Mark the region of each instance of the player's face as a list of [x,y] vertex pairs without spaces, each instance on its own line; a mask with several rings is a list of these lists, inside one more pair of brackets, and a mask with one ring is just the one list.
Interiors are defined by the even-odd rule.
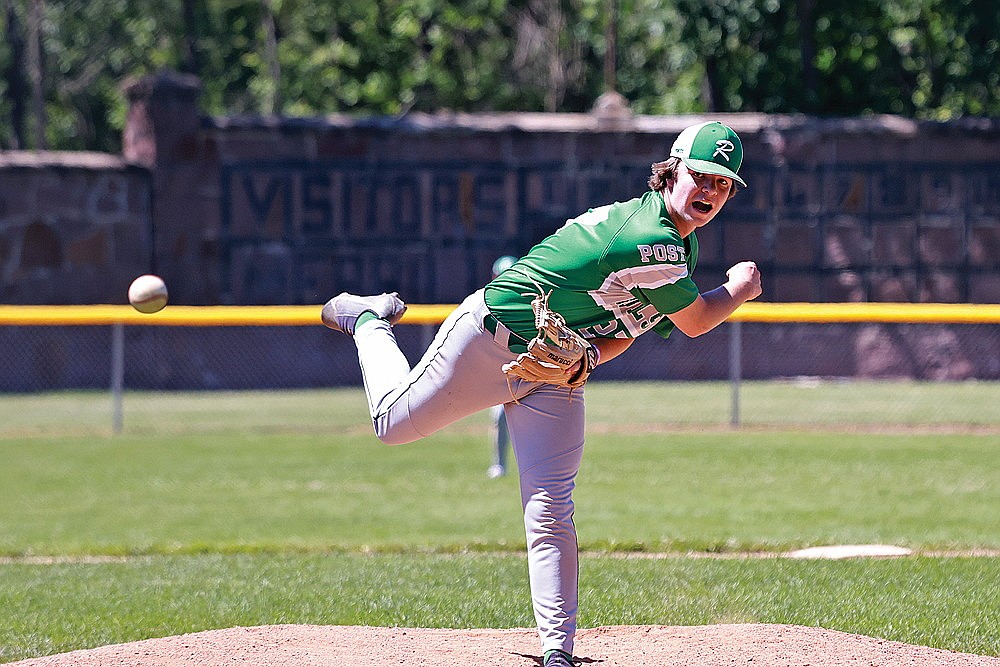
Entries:
[[727,201],[734,182],[728,177],[691,171],[685,165],[680,165],[672,188],[663,194],[672,219],[684,235],[706,224],[713,219]]

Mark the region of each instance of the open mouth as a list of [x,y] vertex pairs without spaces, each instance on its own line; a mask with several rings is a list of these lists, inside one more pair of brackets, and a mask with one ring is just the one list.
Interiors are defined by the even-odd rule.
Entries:
[[692,203],[692,207],[698,211],[702,213],[707,213],[711,211],[713,207],[711,203],[701,200],[699,200]]

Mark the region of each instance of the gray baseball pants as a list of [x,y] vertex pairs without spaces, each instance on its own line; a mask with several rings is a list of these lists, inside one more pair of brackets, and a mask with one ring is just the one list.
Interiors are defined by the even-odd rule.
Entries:
[[368,322],[357,329],[354,336],[376,436],[387,445],[404,444],[423,438],[464,417],[503,403],[518,468],[528,552],[529,578],[534,613],[543,650],[560,649],[572,654],[578,603],[578,553],[572,493],[582,457],[585,425],[584,392],[546,384],[511,380],[510,386],[500,367],[518,356],[508,350],[504,341],[508,332],[501,325],[495,335],[483,327],[488,312],[481,289],[470,296],[445,320],[422,359],[412,370],[399,349],[390,325],[384,320]]

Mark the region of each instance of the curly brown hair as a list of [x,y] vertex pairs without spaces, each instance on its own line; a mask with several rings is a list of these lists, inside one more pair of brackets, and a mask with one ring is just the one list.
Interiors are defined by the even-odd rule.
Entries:
[[648,185],[650,189],[659,192],[667,189],[668,182],[673,182],[676,178],[677,170],[681,162],[680,158],[672,157],[664,161],[658,162],[651,165],[652,173],[648,180]]
[[[662,192],[668,188],[668,184],[672,184],[676,179],[678,170],[682,163],[681,159],[677,157],[671,157],[666,160],[651,165],[651,174],[648,180],[648,186],[651,190]],[[731,199],[739,190],[739,185],[733,180],[727,199]]]

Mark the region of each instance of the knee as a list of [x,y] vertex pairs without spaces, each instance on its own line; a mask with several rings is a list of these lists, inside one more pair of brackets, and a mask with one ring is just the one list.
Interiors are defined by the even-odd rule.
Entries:
[[377,417],[373,420],[374,431],[376,436],[383,444],[391,446],[406,444],[413,442],[423,437],[422,435],[416,432],[408,422],[400,424],[391,422],[383,416]]
[[393,446],[407,444],[412,442],[416,439],[411,438],[401,437],[394,433],[384,433],[376,432],[376,436],[381,443],[388,446]]
[[535,532],[543,533],[561,531],[565,525],[572,525],[575,508],[574,503],[570,495],[554,498],[544,494],[535,494],[524,503],[524,519],[526,527]]

